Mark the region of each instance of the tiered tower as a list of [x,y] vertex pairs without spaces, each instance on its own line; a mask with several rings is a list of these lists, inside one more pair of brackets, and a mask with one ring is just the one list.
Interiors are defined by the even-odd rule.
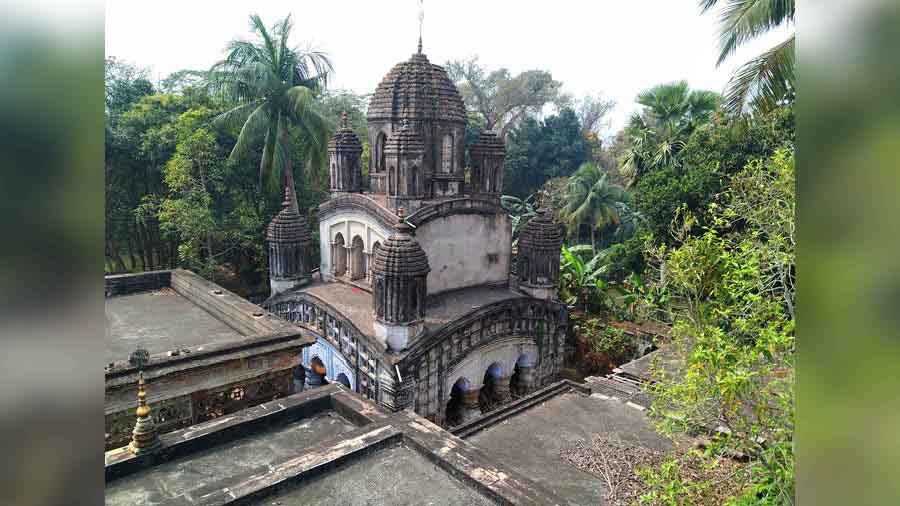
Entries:
[[267,240],[269,244],[269,271],[271,294],[272,296],[290,289],[308,284],[310,280],[310,256],[311,236],[306,219],[295,210],[291,204],[291,187],[286,187],[282,210],[276,215],[270,223],[267,230]]
[[341,116],[341,123],[339,129],[335,132],[330,141],[328,147],[330,170],[330,188],[333,196],[342,192],[359,192],[361,188],[361,181],[362,177],[360,156],[362,152],[362,146],[356,134],[347,125],[347,113],[343,112]]
[[376,339],[382,342],[392,351],[398,352],[406,348],[411,340],[419,335],[424,329],[425,306],[427,291],[427,276],[430,270],[427,256],[413,236],[413,228],[405,222],[403,209],[401,207],[395,231],[375,253],[372,264],[373,286],[373,302],[375,317],[374,330]]
[[546,208],[542,208],[537,211],[535,216],[525,225],[519,236],[517,259],[517,274],[519,278],[519,288],[534,297],[543,299],[556,300],[560,265],[560,252],[562,241],[562,233],[560,225]]
[[472,192],[499,199],[503,183],[503,164],[506,152],[504,142],[493,133],[488,131],[482,131],[469,149],[472,167],[471,178]]

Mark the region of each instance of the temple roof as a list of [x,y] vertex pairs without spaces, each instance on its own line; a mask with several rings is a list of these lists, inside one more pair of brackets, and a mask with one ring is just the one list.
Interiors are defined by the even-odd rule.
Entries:
[[413,129],[409,127],[405,119],[403,126],[392,133],[387,140],[384,149],[386,153],[424,153],[425,147],[424,143],[420,135]]
[[271,243],[290,243],[309,244],[311,241],[311,236],[307,220],[296,211],[292,209],[287,191],[283,204],[283,208],[272,220],[269,224],[267,230],[266,240]]
[[395,65],[378,86],[369,103],[367,116],[369,121],[376,120],[395,121],[403,118],[412,120],[435,119],[464,123],[466,119],[466,110],[458,90],[442,67],[429,62],[426,56],[420,52],[415,54],[408,60]]
[[545,209],[540,208],[532,219],[528,221],[519,235],[518,246],[519,251],[526,249],[534,251],[541,251],[559,254],[559,252],[562,242],[562,231],[559,224],[550,212]]
[[404,222],[402,221],[397,225],[396,230],[375,252],[372,262],[372,271],[374,275],[409,277],[426,275],[430,270],[427,255],[416,240],[411,235],[412,227]]
[[345,152],[362,152],[362,146],[357,135],[350,129],[347,123],[347,113],[343,112],[341,116],[341,123],[339,128],[334,134],[330,140],[328,146],[329,153],[338,151]]
[[505,155],[505,144],[499,137],[492,132],[488,131],[482,131],[469,148],[470,153],[474,154],[479,153],[494,154],[502,156]]

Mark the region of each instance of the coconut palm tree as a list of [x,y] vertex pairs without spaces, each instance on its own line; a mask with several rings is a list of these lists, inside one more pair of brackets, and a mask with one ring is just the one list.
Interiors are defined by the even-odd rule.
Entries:
[[258,15],[251,15],[250,20],[255,40],[233,40],[228,44],[226,57],[210,68],[208,82],[212,91],[239,104],[215,118],[218,123],[235,127],[240,125],[240,133],[228,159],[237,161],[262,144],[262,156],[259,169],[260,185],[266,181],[275,184],[282,178],[290,196],[292,208],[297,209],[292,163],[293,147],[298,146],[305,162],[311,166],[320,166],[325,163],[331,126],[317,110],[315,102],[318,94],[325,86],[332,66],[326,55],[316,51],[303,51],[288,45],[293,24],[289,15],[268,30]]
[[620,204],[629,200],[624,188],[611,183],[607,173],[594,163],[589,162],[582,165],[571,177],[565,189],[564,206],[560,213],[567,226],[568,232],[570,236],[577,234],[581,226],[585,225],[589,227],[591,232],[591,243],[594,253],[597,247],[597,233],[610,225],[618,225],[621,221]]
[[[783,101],[792,97],[795,89],[795,70],[796,60],[795,33],[792,32],[787,38],[741,66],[731,78],[726,88],[723,107],[728,113],[736,114],[744,111],[763,112],[770,110]],[[795,17],[795,0],[726,0],[719,17],[719,54],[717,66],[729,58],[738,47],[772,30],[793,24]],[[701,12],[706,13],[719,4],[719,0],[700,0]]]
[[719,105],[720,97],[717,93],[704,90],[691,90],[686,80],[657,85],[636,95],[636,102],[644,107],[641,112],[632,114],[625,128],[625,134],[630,146],[624,153],[621,161],[623,174],[629,177],[630,184],[634,184],[646,172],[667,166],[679,166],[678,154],[684,146],[688,138],[696,127],[710,120]]

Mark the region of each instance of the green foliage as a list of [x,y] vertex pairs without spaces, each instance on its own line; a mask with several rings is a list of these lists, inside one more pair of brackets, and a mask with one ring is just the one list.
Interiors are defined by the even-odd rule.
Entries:
[[[692,133],[680,155],[682,165],[681,169],[670,166],[644,175],[634,188],[634,205],[657,242],[669,244],[673,239],[670,232],[670,226],[680,209],[694,213],[704,210],[724,188],[730,176],[741,170],[752,159],[769,157],[779,148],[793,143],[795,136],[795,123],[793,109],[784,107],[752,121],[740,119],[717,118]],[[699,226],[705,224],[705,216],[701,212],[697,216]]]
[[588,374],[604,373],[619,365],[633,358],[636,348],[632,338],[621,329],[607,324],[603,319],[595,318],[589,318],[584,320],[578,320],[574,327],[581,364],[581,369]]
[[509,130],[520,123],[523,119],[541,111],[545,105],[559,100],[562,83],[554,81],[550,72],[539,70],[527,70],[513,77],[506,68],[490,71],[478,63],[476,56],[468,60],[446,62],[445,67],[452,81],[457,84],[468,110],[480,116],[484,123],[484,129],[497,132],[504,140]]
[[212,92],[238,105],[216,117],[218,125],[237,132],[237,139],[229,156],[230,161],[237,162],[248,157],[253,150],[262,147],[259,169],[260,186],[267,180],[271,187],[279,188],[281,179],[289,191],[292,207],[299,209],[294,190],[293,159],[297,148],[306,165],[313,170],[320,169],[326,165],[328,140],[334,127],[322,116],[317,106],[318,94],[327,82],[328,73],[332,70],[331,63],[322,52],[293,50],[288,43],[294,24],[289,15],[268,29],[258,15],[251,15],[251,29],[256,37],[255,41],[233,40],[229,43],[227,57],[212,67],[209,73],[209,82]]
[[690,90],[687,81],[680,81],[657,85],[638,94],[635,101],[644,107],[641,112],[632,114],[624,131],[629,145],[622,155],[621,168],[623,174],[629,177],[632,183],[637,182],[647,174],[665,168],[677,168],[681,166],[680,153],[684,147],[690,134],[699,126],[710,120],[719,103],[719,95],[713,92],[701,90]]
[[622,221],[622,209],[628,205],[628,196],[624,189],[610,182],[608,174],[594,163],[585,163],[570,177],[564,191],[564,205],[560,212],[561,217],[566,224],[569,236],[577,238],[583,227],[589,230],[592,248],[596,253],[597,243],[596,234],[609,226],[618,227]]
[[[586,312],[603,310],[613,307],[614,302],[609,292],[610,288],[604,277],[609,268],[609,250],[604,250],[592,256],[593,247],[589,245],[579,245],[567,248],[564,244],[561,249],[560,282],[560,295],[562,300],[568,304],[579,306]],[[585,261],[582,256],[590,256],[589,260]]]
[[[795,88],[795,75],[796,59],[795,34],[791,33],[787,38],[741,66],[732,77],[727,86],[724,105],[725,110],[735,115],[748,110],[758,114],[768,112],[787,102],[792,102]],[[721,65],[741,46],[777,28],[793,24],[795,17],[795,0],[728,0],[719,13],[719,54],[717,65]],[[707,12],[718,4],[718,0],[700,0],[702,11]]]
[[524,199],[508,195],[501,196],[501,205],[507,212],[511,219],[513,243],[515,245],[518,239],[519,233],[524,226],[536,213],[537,207],[535,203],[535,195],[533,194]]
[[557,115],[553,115],[540,122],[530,117],[523,120],[520,125],[510,132],[504,168],[504,193],[524,198],[537,190],[549,179],[571,174],[591,157],[591,146],[581,133],[581,127],[574,111],[566,108]]
[[[701,432],[715,434],[707,457],[738,454],[748,456],[751,472],[739,477],[747,482],[740,496],[732,498],[731,504],[793,504],[794,484],[793,435],[794,413],[793,383],[795,359],[794,353],[795,261],[794,230],[794,157],[791,149],[779,149],[767,160],[750,161],[744,170],[734,175],[728,188],[708,208],[706,225],[700,235],[680,234],[675,248],[660,247],[651,253],[666,266],[664,279],[658,280],[681,304],[668,308],[676,314],[671,350],[683,363],[675,373],[656,369],[657,383],[650,388],[655,399],[651,411],[663,433],[675,437]],[[658,492],[678,485],[680,474],[665,474],[653,484]],[[682,218],[689,225],[677,228],[683,232],[692,228],[690,213]]]

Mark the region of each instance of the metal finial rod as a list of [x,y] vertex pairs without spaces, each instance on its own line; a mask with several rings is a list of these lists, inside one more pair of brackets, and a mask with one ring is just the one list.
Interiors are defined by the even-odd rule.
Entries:
[[422,52],[422,28],[424,17],[424,13],[423,0],[418,0],[419,6],[419,12],[418,16],[419,22],[419,32],[418,49],[418,53],[421,54]]

